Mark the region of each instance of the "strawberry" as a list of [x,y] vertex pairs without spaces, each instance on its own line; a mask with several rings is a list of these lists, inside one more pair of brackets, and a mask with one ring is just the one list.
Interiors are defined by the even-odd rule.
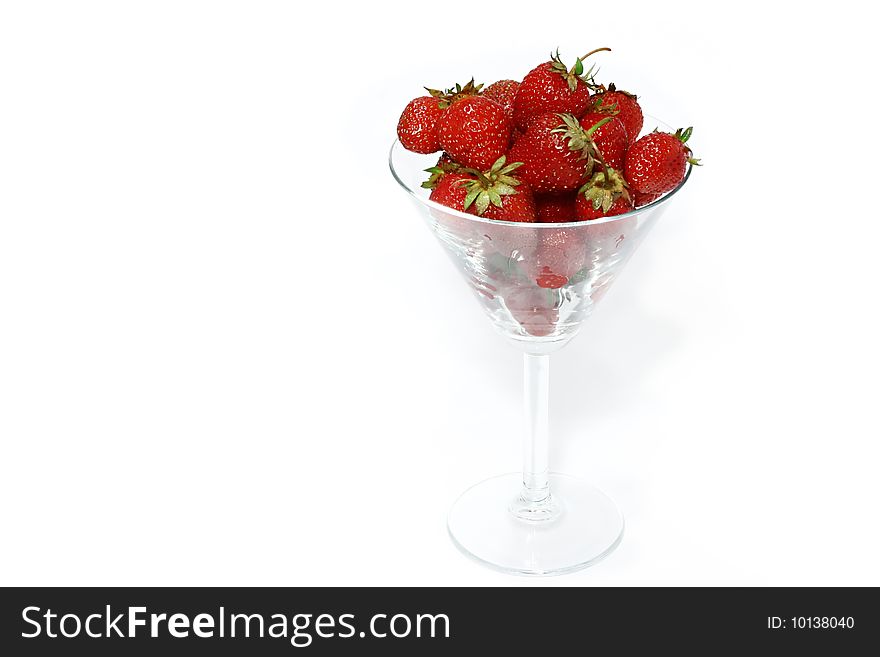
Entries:
[[499,103],[504,109],[509,118],[513,119],[513,102],[520,84],[519,82],[512,80],[500,80],[490,85],[483,90],[482,95]]
[[454,172],[442,175],[433,181],[429,178],[424,184],[433,184],[429,199],[458,211],[465,211],[464,206],[464,201],[467,195],[464,185],[467,181],[476,181],[476,176],[470,173],[460,172]]
[[490,168],[495,161],[506,152],[509,143],[512,124],[501,105],[491,99],[480,96],[473,96],[453,102],[444,112],[438,121],[438,140],[442,148],[457,162],[466,167],[482,170]]
[[433,167],[423,170],[431,174],[429,178],[421,184],[421,188],[434,189],[437,185],[442,177],[449,173],[458,172],[462,167],[456,163],[445,152],[438,160],[437,164]]
[[644,136],[635,142],[627,153],[624,175],[632,190],[642,194],[663,194],[675,188],[684,179],[687,162],[696,165],[700,162],[693,158],[691,150],[686,144],[692,133],[692,127],[683,130],[679,129],[673,134],[655,131]]
[[537,221],[540,223],[561,223],[575,221],[577,220],[575,212],[575,195],[571,194],[542,194],[535,197],[537,215]]
[[[622,170],[624,166],[626,152],[629,144],[626,130],[622,121],[616,116],[612,115],[611,120],[598,127],[593,134],[593,140],[607,165],[615,169]],[[579,123],[587,131],[610,115],[591,111],[582,118]]]
[[454,88],[442,91],[425,87],[430,95],[413,99],[405,108],[400,117],[397,129],[398,137],[402,145],[408,150],[424,154],[436,152],[442,148],[438,138],[438,123],[445,110],[454,102],[464,98],[478,94],[483,85],[475,85],[472,78],[471,81],[463,86],[457,83]]
[[424,154],[437,152],[441,148],[437,138],[437,122],[443,111],[439,99],[429,96],[415,98],[406,106],[400,117],[397,128],[398,137],[402,145],[408,150]]
[[513,147],[517,140],[521,137],[523,133],[518,129],[515,126],[511,131],[510,143],[510,147]]
[[513,117],[515,125],[521,130],[526,130],[530,121],[537,116],[548,113],[569,113],[579,117],[585,112],[590,103],[590,89],[592,85],[592,68],[584,72],[583,60],[597,52],[611,49],[599,48],[576,60],[575,64],[570,70],[561,62],[558,51],[551,55],[551,61],[543,63],[527,74],[520,85],[513,103]]
[[640,208],[653,202],[662,196],[662,194],[656,193],[650,194],[646,194],[636,191],[635,190],[632,194],[633,201],[636,208]]
[[501,156],[490,169],[484,172],[468,168],[462,168],[457,171],[445,173],[437,179],[429,198],[436,202],[459,211],[497,220],[519,222],[536,222],[535,202],[532,191],[529,186],[510,175],[521,163],[507,165],[505,156]]
[[554,229],[540,230],[538,245],[534,254],[534,259],[526,265],[529,274],[539,287],[550,289],[557,289],[567,284],[570,278],[583,268],[587,257],[587,245],[584,232],[578,229]]
[[536,222],[537,218],[534,197],[529,185],[521,184],[514,195],[504,197],[501,206],[489,205],[483,216],[494,220],[516,222]]
[[576,205],[578,221],[588,221],[627,213],[634,209],[632,201],[628,200],[621,196],[610,205],[608,211],[603,211],[601,208],[597,210],[585,196],[580,195],[577,200]]
[[598,153],[595,143],[591,139],[592,134],[613,117],[607,117],[586,131],[572,114],[551,114],[534,118],[526,132],[509,151],[509,159],[524,163],[518,174],[521,180],[529,184],[535,193],[560,192],[578,189],[583,183],[583,179],[592,172],[594,160]]
[[587,221],[626,213],[635,209],[625,181],[621,175],[613,169],[607,167],[604,171],[597,171],[588,183],[583,186],[579,191],[576,203],[576,213],[578,221]]
[[644,117],[636,96],[628,92],[617,90],[612,82],[606,90],[600,90],[593,98],[593,111],[602,113],[615,111],[626,129],[629,145],[636,141],[642,129]]

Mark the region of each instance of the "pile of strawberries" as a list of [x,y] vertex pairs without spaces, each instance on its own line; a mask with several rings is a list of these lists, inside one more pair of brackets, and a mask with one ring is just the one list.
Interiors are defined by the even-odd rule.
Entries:
[[582,221],[626,213],[653,201],[676,187],[684,179],[687,163],[697,164],[687,143],[693,128],[667,133],[655,131],[638,138],[643,125],[643,112],[634,94],[596,83],[592,68],[585,70],[584,59],[607,48],[599,48],[578,59],[570,70],[561,61],[558,52],[528,73],[522,81],[502,80],[484,88],[473,81],[444,91],[426,88],[430,95],[414,99],[405,107],[397,126],[398,138],[407,150],[427,154],[444,151],[423,187],[431,189],[430,199],[451,208],[497,220],[521,222],[559,222]]

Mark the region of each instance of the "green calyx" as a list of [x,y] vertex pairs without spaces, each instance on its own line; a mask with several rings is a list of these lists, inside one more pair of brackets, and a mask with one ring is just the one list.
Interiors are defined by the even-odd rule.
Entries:
[[503,207],[503,197],[517,194],[516,188],[521,182],[510,174],[524,163],[520,162],[506,164],[506,156],[500,156],[489,170],[484,172],[468,168],[463,168],[459,171],[470,173],[476,176],[477,180],[462,180],[459,184],[465,188],[467,192],[464,202],[464,209],[468,210],[474,204],[478,215],[483,215],[490,205]]
[[576,117],[570,114],[557,114],[564,123],[551,131],[551,133],[561,133],[568,142],[568,146],[571,151],[579,152],[579,158],[586,160],[585,175],[588,176],[592,173],[596,160],[604,165],[601,154],[592,138],[596,130],[612,120],[612,116],[605,117],[590,128],[585,130]]
[[617,103],[605,104],[605,99],[599,93],[591,111],[598,113],[614,116],[618,115],[620,111]]
[[[675,137],[684,144],[686,144],[692,134],[693,128],[692,126],[685,129],[677,129],[673,136]],[[702,166],[700,159],[692,157],[689,157],[686,161],[692,165]],[[686,147],[689,154],[693,154],[690,148]]]
[[594,210],[601,209],[603,213],[608,212],[612,205],[621,197],[630,200],[628,185],[618,171],[606,166],[604,170],[596,172],[586,184],[578,190],[578,194],[584,194],[588,201],[590,201]]
[[433,97],[438,98],[441,102],[437,105],[441,109],[446,109],[453,103],[463,98],[471,96],[478,95],[484,84],[475,85],[473,77],[470,81],[463,86],[457,83],[453,88],[447,89],[442,91],[425,87],[426,91]]
[[423,171],[431,174],[427,180],[421,183],[421,187],[427,189],[434,189],[437,185],[442,177],[448,173],[456,172],[460,170],[461,166],[454,162],[438,162],[438,164]]
[[610,51],[610,48],[603,47],[594,50],[581,57],[577,58],[573,67],[570,70],[561,60],[558,48],[555,53],[551,53],[551,61],[550,63],[552,71],[563,77],[572,93],[577,92],[578,80],[591,89],[597,89],[594,77],[598,70],[593,66],[585,70],[583,61],[591,55],[603,51]]

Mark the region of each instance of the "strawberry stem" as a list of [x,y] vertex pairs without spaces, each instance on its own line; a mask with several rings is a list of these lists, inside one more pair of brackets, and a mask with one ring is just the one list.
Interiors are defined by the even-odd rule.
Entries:
[[580,58],[581,62],[582,61],[586,59],[590,56],[594,54],[599,52],[606,51],[610,52],[611,50],[610,48],[606,47],[603,47],[592,50]]
[[603,187],[607,188],[612,185],[611,173],[611,169],[607,163],[602,155],[600,150],[596,147],[594,155],[594,158],[597,159],[600,165],[604,171],[604,176]]
[[609,166],[599,154],[599,160],[604,169],[605,179],[605,183],[606,187],[611,185],[611,170]]
[[607,116],[589,128],[585,133],[591,138],[598,129],[606,124],[612,120],[615,116]]
[[487,176],[482,172],[476,169],[470,168],[463,169],[463,171],[470,173],[476,176],[479,182],[485,187],[489,186],[491,183]]

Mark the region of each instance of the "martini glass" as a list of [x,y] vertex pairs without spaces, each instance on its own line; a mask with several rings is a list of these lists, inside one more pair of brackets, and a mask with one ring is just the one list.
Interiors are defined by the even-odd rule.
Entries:
[[[578,478],[549,471],[549,355],[565,346],[576,334],[690,174],[690,164],[683,183],[662,197],[630,213],[591,221],[549,224],[496,221],[463,213],[428,200],[428,190],[420,188],[427,168],[434,165],[438,156],[409,153],[395,140],[390,152],[390,168],[396,180],[407,192],[485,312],[493,327],[524,354],[524,397],[525,423],[522,472],[500,475],[475,484],[460,496],[448,514],[448,530],[454,544],[466,555],[491,568],[520,575],[558,575],[591,566],[610,554],[622,540],[625,520],[616,505],[607,495]],[[644,125],[672,132],[668,125],[646,115]]]

